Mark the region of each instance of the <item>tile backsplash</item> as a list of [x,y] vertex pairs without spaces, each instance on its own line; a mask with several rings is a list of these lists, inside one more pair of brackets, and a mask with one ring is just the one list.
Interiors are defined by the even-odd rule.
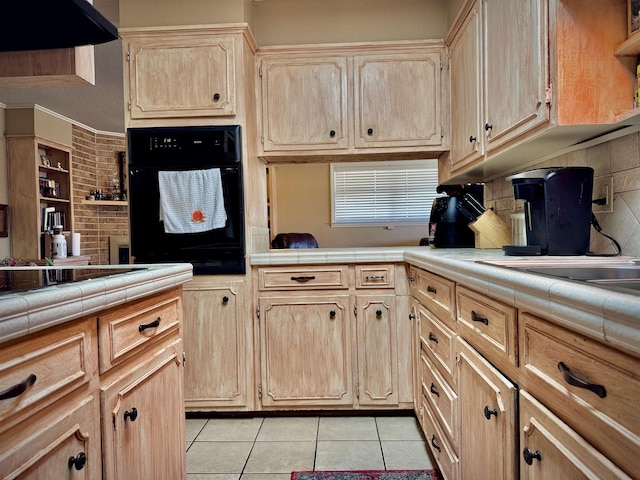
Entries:
[[[613,176],[613,212],[595,214],[604,232],[616,239],[621,246],[623,255],[640,257],[640,133],[635,132],[617,138],[559,155],[532,166],[526,169],[541,168],[555,166],[589,166],[594,168],[594,178]],[[511,221],[511,214],[517,209],[522,209],[522,201],[515,202],[512,184],[503,177],[485,183],[485,205],[495,211],[508,225]],[[590,247],[592,252],[598,254],[612,253],[616,250],[611,242],[592,228]]]

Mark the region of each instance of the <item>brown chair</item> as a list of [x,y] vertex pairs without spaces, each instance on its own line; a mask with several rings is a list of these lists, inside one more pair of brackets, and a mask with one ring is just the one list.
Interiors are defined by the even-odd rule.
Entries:
[[270,246],[274,249],[295,249],[314,248],[318,248],[318,244],[315,238],[309,233],[282,233],[277,235],[272,241]]

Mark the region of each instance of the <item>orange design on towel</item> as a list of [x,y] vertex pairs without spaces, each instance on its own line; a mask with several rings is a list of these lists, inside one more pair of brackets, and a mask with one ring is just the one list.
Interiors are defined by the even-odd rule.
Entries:
[[204,213],[200,210],[195,210],[192,214],[192,219],[191,221],[195,223],[203,223],[206,217],[205,217]]

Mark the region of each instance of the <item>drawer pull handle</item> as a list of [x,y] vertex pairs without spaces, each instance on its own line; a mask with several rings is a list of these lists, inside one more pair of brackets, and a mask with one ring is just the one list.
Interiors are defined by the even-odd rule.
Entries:
[[229,302],[229,297],[227,296],[223,296],[222,301],[225,304]]
[[429,284],[429,286],[427,286],[427,292],[430,293],[437,294],[437,290],[433,287],[432,288]]
[[131,422],[133,422],[137,419],[138,413],[137,408],[133,407],[130,411],[125,411],[124,414],[124,420],[130,419]]
[[538,449],[536,452],[532,452],[530,448],[529,447],[525,447],[523,451],[523,457],[525,461],[528,465],[532,465],[534,459],[541,461],[541,455]]
[[84,452],[80,452],[76,457],[71,456],[68,460],[68,466],[69,468],[73,467],[78,471],[83,469],[85,465],[87,460],[86,455]]
[[596,384],[593,384],[582,379],[573,374],[569,368],[562,362],[558,362],[558,369],[562,374],[565,381],[569,384],[576,387],[587,389],[593,392],[601,398],[606,398],[606,390],[604,386]]
[[471,315],[472,321],[477,322],[484,323],[482,324],[488,325],[489,322],[487,318],[483,317],[480,317],[476,312],[472,310],[471,313]]
[[139,332],[142,332],[147,329],[151,328],[155,328],[159,326],[160,324],[161,319],[159,316],[156,320],[150,323],[146,324],[139,325]]
[[484,409],[484,415],[487,420],[490,420],[491,416],[491,415],[495,415],[497,418],[497,410],[492,410],[488,407],[490,406],[485,406]]
[[213,100],[218,101],[220,98],[221,97],[219,93],[215,93],[213,96]]
[[292,276],[291,279],[292,281],[305,282],[312,280],[315,280],[316,277],[314,276]]
[[17,397],[25,392],[27,388],[34,384],[37,378],[35,374],[30,374],[25,380],[1,392],[0,393],[0,400],[4,400]]
[[415,320],[416,316],[414,314],[410,314],[409,317],[409,319],[410,321]]
[[428,336],[428,339],[433,342],[437,344],[438,342],[438,338],[436,337],[430,332]]
[[438,391],[433,383],[431,383],[430,388],[430,392],[438,397],[440,397],[440,395],[439,391]]
[[368,280],[383,280],[385,279],[384,275],[375,275],[373,276],[365,276],[365,279]]
[[441,447],[439,447],[435,441],[435,436],[433,433],[431,441],[431,445],[440,453],[441,451]]

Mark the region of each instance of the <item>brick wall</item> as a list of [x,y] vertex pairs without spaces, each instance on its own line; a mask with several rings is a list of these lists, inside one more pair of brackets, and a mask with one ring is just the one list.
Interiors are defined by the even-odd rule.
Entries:
[[90,263],[95,265],[104,264],[109,264],[109,236],[115,236],[128,235],[128,208],[124,205],[108,206],[83,204],[82,200],[94,189],[102,189],[103,193],[108,193],[112,177],[118,172],[118,152],[124,151],[126,142],[124,137],[98,133],[73,125],[73,169],[74,227],[75,231],[81,234],[81,254],[91,256]]

